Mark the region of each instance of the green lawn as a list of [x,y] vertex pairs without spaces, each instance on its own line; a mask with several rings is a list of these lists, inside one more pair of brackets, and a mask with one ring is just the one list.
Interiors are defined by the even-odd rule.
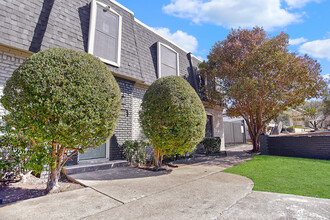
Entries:
[[310,159],[296,158],[272,156],[267,156],[263,155],[261,156],[253,156],[254,159],[243,163],[225,170],[223,172],[241,175],[249,178],[255,183],[253,190],[260,191],[274,192],[299,195],[306,196],[324,198],[330,199],[330,161]]

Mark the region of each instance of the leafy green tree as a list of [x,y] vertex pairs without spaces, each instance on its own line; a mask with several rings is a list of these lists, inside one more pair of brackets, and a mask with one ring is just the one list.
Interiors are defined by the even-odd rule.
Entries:
[[289,115],[285,112],[282,113],[281,112],[275,120],[274,120],[277,124],[281,122],[284,124],[282,125],[289,126],[290,126],[290,122]]
[[326,117],[324,116],[323,111],[324,107],[324,103],[321,101],[308,101],[310,102],[306,102],[301,108],[306,121],[307,118],[309,124],[313,127],[312,128],[316,131],[320,128],[322,128],[323,123]]
[[323,109],[322,109],[324,117],[326,118],[330,116],[330,77],[328,77],[326,81],[327,85],[327,92],[323,100]]
[[31,140],[27,137],[16,135],[4,135],[0,137],[0,182],[7,183],[15,181],[21,180],[24,175],[33,171],[34,174],[41,174],[44,167],[49,161],[47,154],[47,146],[43,145],[33,145]]
[[[259,135],[264,132],[265,127],[272,119],[276,119],[280,113],[284,111],[290,107],[293,108],[300,105],[307,99],[314,97],[319,97],[323,91],[324,83],[320,75],[320,66],[317,62],[306,55],[300,56],[288,50],[288,34],[282,33],[274,37],[269,37],[262,28],[256,27],[251,30],[245,29],[237,29],[228,34],[225,40],[217,42],[212,48],[208,56],[208,61],[201,64],[200,69],[202,77],[208,81],[207,85],[204,89],[207,101],[211,104],[218,104],[225,99],[227,104],[227,115],[234,117],[242,116],[246,120],[250,136],[253,143],[253,151],[259,151]],[[216,86],[221,86],[221,96],[215,96],[212,92]]]
[[178,76],[169,76],[157,80],[149,87],[144,96],[142,103],[142,108],[140,112],[140,120],[145,136],[150,139],[154,147],[154,161],[156,168],[160,167],[164,155],[177,154],[183,154],[192,151],[199,142],[202,141],[205,134],[206,114],[202,103],[199,97],[195,91],[186,80]]
[[45,143],[48,147],[48,155],[51,160],[49,165],[50,173],[47,187],[47,191],[57,188],[61,169],[68,158],[74,153],[82,152],[86,149],[98,146],[110,138],[114,131],[120,110],[121,102],[120,89],[111,72],[99,59],[86,53],[62,48],[53,48],[35,54],[24,62],[13,74],[7,82],[1,102],[9,113],[4,118],[6,131],[10,134],[18,134],[30,139],[35,147]]

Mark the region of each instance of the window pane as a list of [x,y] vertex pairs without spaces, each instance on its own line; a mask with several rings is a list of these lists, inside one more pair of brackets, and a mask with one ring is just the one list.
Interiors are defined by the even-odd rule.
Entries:
[[105,59],[111,61],[117,62],[117,39],[103,33],[96,30],[95,34],[94,47],[94,55]]
[[96,30],[97,30],[113,37],[116,38],[118,37],[118,27],[119,17],[111,12],[107,10],[104,10],[104,8],[98,5],[97,9],[96,26]]
[[168,47],[161,46],[161,63],[166,65],[176,70],[177,66],[177,53],[167,48]]
[[177,75],[176,67],[175,69],[164,64],[162,64],[161,67],[161,77],[164,77],[173,75]]

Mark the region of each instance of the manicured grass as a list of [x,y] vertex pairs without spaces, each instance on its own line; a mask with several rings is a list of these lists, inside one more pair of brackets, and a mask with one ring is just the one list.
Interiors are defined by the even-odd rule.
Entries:
[[294,126],[289,127],[287,128],[292,128],[305,129],[310,129],[307,127],[296,125]]
[[255,184],[253,190],[260,191],[274,192],[299,195],[306,196],[324,198],[330,199],[330,161],[310,159],[296,158],[272,156],[267,156],[263,155],[261,156],[253,156],[254,159],[243,163],[225,170],[223,172],[241,175],[250,178]]

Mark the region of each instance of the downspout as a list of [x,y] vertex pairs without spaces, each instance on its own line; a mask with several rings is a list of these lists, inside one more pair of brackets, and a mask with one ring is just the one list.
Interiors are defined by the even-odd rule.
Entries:
[[200,93],[198,85],[196,78],[197,76],[197,72],[195,70],[195,66],[194,68],[192,58],[192,54],[190,51],[187,55],[188,61],[189,61],[190,69],[191,69],[190,73],[193,79],[194,87],[197,93],[200,95]]

